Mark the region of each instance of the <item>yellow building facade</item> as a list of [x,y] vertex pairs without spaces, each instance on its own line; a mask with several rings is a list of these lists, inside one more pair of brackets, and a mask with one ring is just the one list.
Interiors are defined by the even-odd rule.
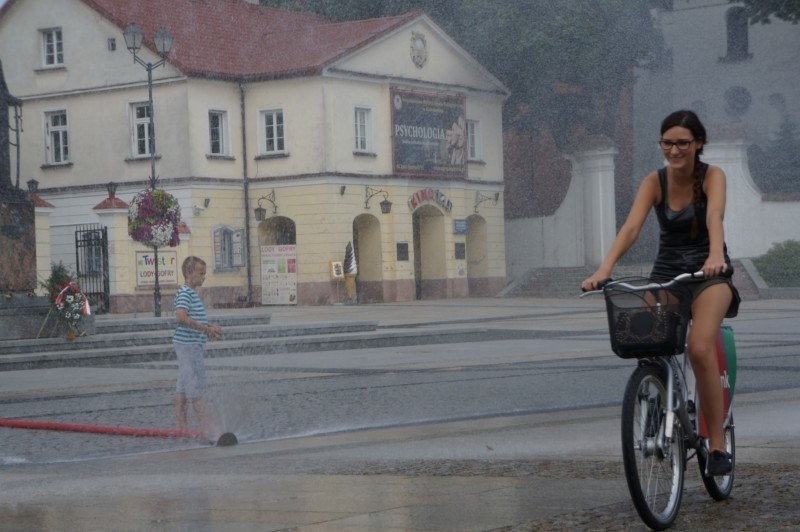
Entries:
[[[107,232],[109,310],[116,313],[152,309],[153,251],[132,241],[127,233],[127,202],[146,186],[150,157],[139,149],[142,129],[136,114],[147,95],[142,70],[131,62],[117,21],[138,18],[147,36],[162,24],[175,36],[175,49],[164,67],[154,72],[153,91],[158,185],[179,200],[185,226],[179,247],[159,249],[159,277],[165,308],[182,278],[179,265],[189,255],[201,256],[209,265],[203,295],[210,306],[408,301],[413,299],[494,295],[506,285],[503,190],[502,107],[508,95],[506,88],[423,13],[342,24],[237,2],[212,7],[188,0],[179,0],[155,21],[146,1],[64,0],[55,6],[43,0],[11,0],[0,12],[0,50],[12,43],[28,43],[14,58],[1,57],[11,92],[24,101],[26,124],[19,155],[24,180],[36,179],[39,196],[51,204],[46,217],[50,252],[39,255],[87,271],[85,258],[75,256],[76,228],[91,225]],[[186,48],[199,45],[181,25],[190,19],[214,25],[225,8],[229,17],[265,18],[252,45],[273,54],[273,39],[286,39],[280,57],[270,57],[255,71],[247,57],[187,55]],[[58,69],[41,66],[41,37],[60,27],[66,60]],[[63,117],[70,134],[67,160],[52,161],[52,117]],[[88,43],[104,43],[107,49],[69,48],[77,34]],[[159,58],[152,50],[141,50],[151,61]],[[268,26],[287,16],[272,34]],[[111,202],[107,183],[116,183]],[[50,266],[40,260],[40,277]]]

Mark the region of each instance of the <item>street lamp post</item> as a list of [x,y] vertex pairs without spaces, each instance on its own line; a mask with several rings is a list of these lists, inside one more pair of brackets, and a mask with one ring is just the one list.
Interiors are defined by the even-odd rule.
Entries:
[[[132,53],[135,62],[144,67],[147,72],[148,95],[149,131],[149,142],[150,168],[149,185],[152,191],[156,189],[157,181],[155,169],[156,150],[153,97],[153,87],[152,70],[164,65],[172,47],[173,37],[167,30],[162,27],[155,34],[153,39],[156,50],[161,59],[155,63],[142,60],[138,55],[145,35],[136,23],[131,23],[124,29],[123,34],[127,49]],[[161,297],[158,270],[158,248],[154,246],[154,313],[155,317],[161,317]]]

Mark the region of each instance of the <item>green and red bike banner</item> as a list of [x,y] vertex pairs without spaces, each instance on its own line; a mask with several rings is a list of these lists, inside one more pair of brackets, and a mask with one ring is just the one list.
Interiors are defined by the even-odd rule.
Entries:
[[[717,336],[716,343],[716,352],[724,400],[724,416],[723,421],[727,421],[731,413],[737,372],[736,365],[736,355],[733,331],[731,327],[727,326],[722,326]],[[698,423],[700,435],[704,438],[708,438],[708,428],[701,409],[699,414]]]

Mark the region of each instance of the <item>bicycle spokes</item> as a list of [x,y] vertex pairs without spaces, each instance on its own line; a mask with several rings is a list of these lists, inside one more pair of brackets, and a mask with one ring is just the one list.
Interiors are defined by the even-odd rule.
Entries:
[[637,510],[644,521],[653,528],[662,529],[671,524],[677,514],[682,492],[685,454],[683,436],[677,422],[670,432],[666,430],[666,422],[675,420],[675,416],[668,416],[667,390],[664,371],[656,366],[644,365],[637,368],[628,383],[623,401],[622,424],[623,456],[628,487]]

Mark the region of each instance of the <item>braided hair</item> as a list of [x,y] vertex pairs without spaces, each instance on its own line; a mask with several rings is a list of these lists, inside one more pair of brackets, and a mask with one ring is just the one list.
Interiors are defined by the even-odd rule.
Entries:
[[693,179],[692,187],[693,195],[692,202],[695,213],[690,235],[695,238],[698,228],[698,215],[702,206],[702,190],[703,180],[706,170],[706,165],[700,161],[700,156],[707,141],[707,137],[706,130],[699,118],[693,111],[687,110],[680,110],[672,113],[665,118],[662,122],[660,131],[662,136],[668,130],[674,127],[682,127],[688,129],[693,135],[694,139],[703,143],[695,152]]

